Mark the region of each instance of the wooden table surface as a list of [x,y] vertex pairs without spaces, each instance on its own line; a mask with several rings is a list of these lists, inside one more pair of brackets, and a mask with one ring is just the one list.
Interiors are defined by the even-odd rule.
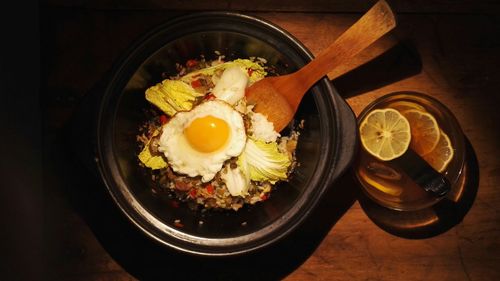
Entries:
[[[500,214],[496,206],[500,206],[500,126],[498,114],[500,102],[500,67],[500,16],[494,14],[470,13],[449,14],[435,13],[400,13],[397,29],[354,59],[349,65],[329,74],[330,78],[334,79],[381,54],[401,42],[417,51],[423,64],[420,73],[386,85],[376,85],[366,92],[360,91],[362,80],[341,85],[348,103],[357,115],[373,99],[391,92],[409,90],[429,94],[444,103],[456,116],[477,155],[480,175],[477,195],[471,209],[459,223],[444,233],[424,239],[409,239],[390,234],[379,227],[369,218],[358,202],[354,203],[332,227],[310,256],[284,274],[285,280],[500,280]],[[135,39],[153,26],[170,18],[179,12],[132,10],[115,11],[95,9],[54,8],[50,6],[42,8],[42,96],[45,118],[45,165],[46,244],[50,254],[47,264],[47,276],[49,280],[135,280],[140,277],[128,272],[126,265],[118,263],[104,248],[76,209],[66,197],[67,185],[58,174],[57,139],[77,103],[100,78],[120,53]],[[301,41],[316,55],[359,17],[359,13],[301,12],[286,12],[247,12],[267,19],[287,30]],[[388,65],[379,72],[396,70],[400,65]],[[256,265],[261,270],[267,270],[264,265]]]

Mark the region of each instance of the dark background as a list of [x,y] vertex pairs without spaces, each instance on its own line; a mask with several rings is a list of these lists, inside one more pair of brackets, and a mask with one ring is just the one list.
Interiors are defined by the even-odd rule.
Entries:
[[0,12],[0,32],[2,39],[0,45],[0,176],[0,218],[2,226],[0,228],[0,280],[37,280],[41,278],[44,260],[42,256],[43,210],[42,145],[42,112],[40,104],[40,63],[39,18],[37,2],[19,1],[10,3],[3,3]]

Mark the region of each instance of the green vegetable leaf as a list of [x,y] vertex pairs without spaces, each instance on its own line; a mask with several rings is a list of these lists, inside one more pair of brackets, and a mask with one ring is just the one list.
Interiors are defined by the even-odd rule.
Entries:
[[160,83],[147,89],[145,95],[147,100],[156,106],[168,115],[173,116],[178,111],[186,111],[191,109],[196,98],[202,95],[194,90],[189,84],[179,80],[172,80],[166,79]]
[[245,149],[238,159],[238,166],[243,167],[248,167],[249,179],[256,181],[268,181],[273,184],[279,180],[283,180],[287,178],[287,171],[291,164],[291,161],[287,154],[279,151],[277,143],[273,142],[267,143],[263,141],[248,138]]
[[248,190],[250,185],[250,180],[247,171],[245,171],[244,167],[240,166],[233,168],[230,167],[230,164],[226,164],[224,168],[221,172],[221,177],[225,183],[228,190],[232,196],[244,196],[248,194]]
[[[150,150],[149,148],[152,138],[151,138],[146,144],[142,151],[139,153],[138,157],[139,159],[145,166],[150,168],[154,170],[163,168],[167,167],[167,163],[161,155],[152,155]],[[160,132],[160,130],[158,130],[153,133],[153,137],[157,136]]]

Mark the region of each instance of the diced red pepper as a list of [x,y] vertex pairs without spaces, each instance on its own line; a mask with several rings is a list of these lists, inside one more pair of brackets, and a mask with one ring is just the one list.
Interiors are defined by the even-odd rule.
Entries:
[[178,221],[174,221],[174,226],[180,228],[184,227],[184,225],[180,222]]
[[193,67],[197,65],[198,63],[198,61],[193,59],[191,59],[187,61],[186,64],[187,67]]
[[251,76],[253,72],[253,70],[254,69],[250,68],[247,70],[248,76]]
[[263,195],[262,193],[260,197],[262,201],[264,201],[268,199],[269,198],[268,194],[264,193]]
[[191,86],[194,88],[197,88],[202,86],[202,84],[200,80],[201,79],[196,79],[198,80],[194,80],[191,82]]
[[197,193],[196,188],[195,190],[194,188],[190,190],[189,195],[191,198],[196,198]]
[[212,195],[214,192],[214,188],[211,184],[207,184],[205,188],[206,188],[207,192]]
[[162,125],[166,124],[168,121],[168,117],[165,115],[161,115],[160,117],[160,121]]
[[215,96],[211,93],[209,93],[205,95],[204,98],[206,100],[211,100],[215,99]]

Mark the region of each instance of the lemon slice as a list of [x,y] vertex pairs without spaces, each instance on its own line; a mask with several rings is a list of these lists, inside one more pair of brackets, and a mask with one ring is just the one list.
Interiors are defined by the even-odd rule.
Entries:
[[432,151],[427,154],[423,155],[424,160],[426,160],[433,168],[439,172],[443,172],[451,161],[454,155],[454,149],[449,138],[441,129],[439,141],[436,147]]
[[407,119],[395,109],[386,108],[388,109],[377,109],[370,112],[363,120],[360,125],[360,139],[365,150],[375,157],[384,161],[388,161],[396,158],[402,155],[408,149],[411,138],[410,125]]
[[437,145],[439,140],[440,134],[440,129],[438,124],[436,120],[430,113],[422,111],[415,109],[412,109],[401,112],[407,119],[410,124],[411,130],[411,139],[410,147],[418,154],[422,156],[432,151]]

